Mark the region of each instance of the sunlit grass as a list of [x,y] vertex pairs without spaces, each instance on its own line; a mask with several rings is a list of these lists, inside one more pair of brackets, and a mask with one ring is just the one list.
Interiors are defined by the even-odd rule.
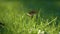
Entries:
[[[50,33],[50,34],[57,34],[59,31],[58,29],[59,27],[58,28],[56,27],[56,20],[57,20],[57,17],[53,19],[51,19],[51,20],[47,19],[46,20],[40,17],[38,17],[38,19],[36,18],[36,15],[34,15],[34,17],[31,19],[31,17],[27,16],[25,13],[23,15],[18,14],[18,12],[12,12],[10,13],[10,12],[5,13],[5,15],[2,14],[0,18],[0,20],[3,20],[5,22],[4,30],[3,29],[1,31],[2,34],[38,34],[38,32],[39,30],[44,31],[45,33],[47,33],[47,34]],[[2,33],[3,30],[3,33]],[[5,30],[5,29],[7,29]],[[39,15],[39,14],[38,15]],[[3,16],[4,16],[4,17]],[[52,18],[53,18],[53,17]],[[39,21],[40,20],[40,21]],[[39,22],[38,22],[39,21]]]

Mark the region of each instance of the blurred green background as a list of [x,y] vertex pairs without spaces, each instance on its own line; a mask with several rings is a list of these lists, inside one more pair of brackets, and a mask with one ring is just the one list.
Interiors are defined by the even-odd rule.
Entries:
[[[6,25],[3,26],[5,27],[1,26],[0,27],[0,34],[33,34],[37,34],[37,33],[39,29],[43,31],[44,30],[46,32],[48,32],[44,34],[46,34],[50,33],[51,34],[58,34],[60,30],[60,1],[49,1],[45,0],[47,1],[41,0],[43,1],[39,0],[41,1],[37,0],[0,0],[0,22]],[[26,15],[29,11],[32,11],[30,10],[35,10],[37,13],[37,15],[36,15],[31,19],[32,18]],[[30,31],[32,29],[31,33]],[[30,33],[29,33],[29,32],[30,32]]]

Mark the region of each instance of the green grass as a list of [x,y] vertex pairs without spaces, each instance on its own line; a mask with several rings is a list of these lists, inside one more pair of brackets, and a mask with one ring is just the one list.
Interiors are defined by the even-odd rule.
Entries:
[[[40,10],[38,14],[33,16],[33,18],[32,18],[28,16],[27,16],[26,12],[27,13],[29,9],[25,9],[22,7],[18,7],[21,5],[17,6],[19,5],[15,6],[12,5],[16,5],[16,3],[14,4],[15,3],[11,4],[8,5],[8,3],[5,5],[4,3],[3,5],[1,4],[0,8],[1,6],[0,10],[1,8],[0,13],[0,21],[5,24],[4,27],[0,27],[0,34],[38,34],[39,29],[40,30],[45,32],[45,34],[49,34],[47,33],[52,34],[58,34],[60,30],[60,21],[57,26],[57,18],[59,17],[52,17],[48,19],[45,19],[41,17]],[[10,5],[11,5],[11,6],[10,7]],[[4,7],[3,8],[3,6],[4,6]],[[21,10],[21,8],[22,8],[22,9]],[[38,15],[38,16],[37,17],[37,15]]]

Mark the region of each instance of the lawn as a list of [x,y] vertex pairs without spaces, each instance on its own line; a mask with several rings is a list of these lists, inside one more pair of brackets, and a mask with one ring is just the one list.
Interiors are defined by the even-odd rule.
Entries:
[[[4,2],[0,2],[0,23],[2,23],[3,25],[0,24],[0,34],[59,34],[60,33],[60,21],[59,21],[59,17],[58,16],[54,16],[56,14],[53,13],[50,15],[50,13],[48,14],[48,12],[47,12],[47,17],[45,17],[46,15],[45,15],[45,12],[43,11],[42,8],[39,7],[39,9],[37,10],[37,7],[36,8],[34,7],[33,8],[29,7],[28,5],[26,6],[26,5],[24,5],[25,3],[22,2],[19,2],[19,1],[14,1],[14,2],[13,1],[4,1]],[[31,11],[32,9],[37,10],[37,13],[33,15],[33,18],[31,18],[32,17],[27,15],[28,12]],[[44,14],[41,13],[41,12],[44,12]],[[28,4],[29,2],[27,3]],[[52,11],[54,11],[52,10]],[[34,3],[33,3],[34,4]],[[35,9],[34,8],[35,8]],[[44,16],[45,15],[45,16]],[[52,16],[51,16],[52,15]],[[45,17],[45,18],[44,17]]]

